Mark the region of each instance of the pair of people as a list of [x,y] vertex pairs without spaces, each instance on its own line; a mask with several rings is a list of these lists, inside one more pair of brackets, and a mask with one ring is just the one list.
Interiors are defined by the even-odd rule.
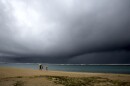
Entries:
[[[39,64],[39,70],[43,70],[44,69],[42,64]],[[48,69],[47,65],[46,67],[45,67],[47,71]]]

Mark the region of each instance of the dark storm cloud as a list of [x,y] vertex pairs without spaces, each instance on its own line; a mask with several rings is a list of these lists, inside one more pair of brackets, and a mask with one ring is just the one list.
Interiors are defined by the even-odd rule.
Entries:
[[[65,62],[80,63],[80,61],[84,63],[88,61],[83,62],[83,60],[87,60],[91,57],[90,64],[91,62],[104,63],[120,63],[121,60],[127,63],[125,58],[129,58],[130,42],[130,9],[129,11],[130,5],[130,0],[112,0],[114,1],[106,0],[97,0],[99,1],[91,0],[63,0],[65,1],[58,0],[52,1],[54,0],[37,0],[39,1],[33,0],[18,0],[20,1],[14,0],[11,1],[7,0],[1,0],[0,3],[0,55],[3,60],[8,60],[16,62],[25,62],[25,60],[28,62],[36,62],[43,61],[41,62],[63,63]],[[103,60],[105,57],[109,60],[114,57],[115,55],[115,60],[118,59],[117,61],[100,62],[99,58]],[[117,57],[123,49],[124,53],[121,54],[121,56],[117,58]],[[84,56],[84,54],[87,55],[88,56]],[[79,60],[79,62],[76,61]]]
[[92,53],[82,55],[78,56],[75,57],[70,59],[68,62],[69,63],[74,63],[81,64],[79,63],[85,64],[86,63],[91,64],[95,63],[96,64],[111,64],[109,63],[114,64],[129,64],[130,62],[130,57],[129,59],[130,55],[130,51],[126,51],[122,50],[123,51],[116,51],[106,52]]

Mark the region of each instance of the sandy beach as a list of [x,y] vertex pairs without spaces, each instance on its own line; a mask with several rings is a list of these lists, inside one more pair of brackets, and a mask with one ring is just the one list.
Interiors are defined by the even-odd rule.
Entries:
[[[76,72],[72,72],[56,71],[49,71],[42,70],[44,71],[30,69],[16,68],[4,67],[0,67],[0,86],[72,86],[72,85],[65,84],[67,80],[69,80],[74,84],[73,86],[78,86],[78,84],[80,85],[81,82],[82,86],[87,86],[89,85],[85,85],[86,82],[82,82],[81,81],[85,80],[87,81],[88,79],[96,82],[92,82],[97,84],[94,84],[88,83],[90,84],[89,86],[120,86],[129,86],[130,84],[130,75],[128,74],[119,74],[97,73],[88,73]],[[79,84],[78,82],[73,80],[80,80],[80,82],[80,83]],[[114,85],[115,81],[117,84],[118,85]]]

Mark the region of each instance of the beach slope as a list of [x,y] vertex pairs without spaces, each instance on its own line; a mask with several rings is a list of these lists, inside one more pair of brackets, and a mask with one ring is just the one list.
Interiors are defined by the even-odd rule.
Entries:
[[42,70],[44,71],[29,69],[16,68],[4,67],[0,67],[0,86],[88,86],[86,85],[93,86],[125,86],[130,86],[130,75],[128,74],[116,74],[98,73],[91,73],[73,72],[55,71],[48,71]]

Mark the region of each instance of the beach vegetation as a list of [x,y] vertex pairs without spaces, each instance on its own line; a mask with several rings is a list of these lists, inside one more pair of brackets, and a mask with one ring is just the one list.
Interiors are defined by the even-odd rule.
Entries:
[[22,81],[17,81],[12,85],[15,86],[24,86],[24,82]]
[[107,78],[97,77],[83,77],[79,78],[75,77],[68,77],[64,76],[66,77],[62,76],[49,76],[48,78],[52,80],[54,83],[58,84],[62,84],[66,86],[130,86],[130,82],[126,82],[115,80],[111,80]]

